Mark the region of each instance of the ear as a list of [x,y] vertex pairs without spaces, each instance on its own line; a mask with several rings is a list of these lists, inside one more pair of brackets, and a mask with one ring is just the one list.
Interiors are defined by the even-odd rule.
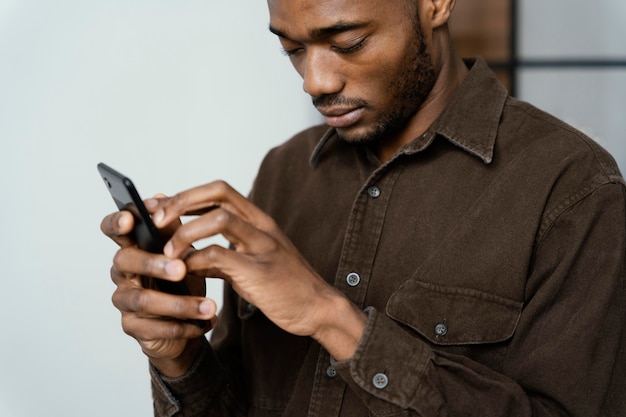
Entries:
[[456,0],[424,0],[421,2],[422,10],[426,12],[426,16],[422,16],[430,21],[430,27],[433,29],[447,24],[456,3]]

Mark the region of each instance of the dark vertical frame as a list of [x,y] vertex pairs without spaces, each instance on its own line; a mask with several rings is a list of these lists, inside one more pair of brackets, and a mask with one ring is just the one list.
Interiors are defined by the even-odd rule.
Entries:
[[510,11],[509,16],[510,20],[509,25],[510,29],[509,38],[509,58],[508,62],[496,62],[492,63],[494,68],[506,70],[510,77],[510,94],[516,96],[519,91],[519,70],[525,68],[549,68],[554,69],[591,68],[600,69],[619,68],[626,69],[626,56],[622,59],[589,59],[584,57],[571,59],[521,59],[519,56],[519,37],[520,33],[519,24],[519,4],[518,0],[509,0]]
[[519,25],[518,21],[519,17],[518,2],[517,0],[510,0],[509,7],[509,16],[510,20],[509,25],[510,34],[509,35],[509,66],[508,70],[510,78],[510,93],[512,96],[516,96],[518,91],[518,72],[519,62],[518,43]]

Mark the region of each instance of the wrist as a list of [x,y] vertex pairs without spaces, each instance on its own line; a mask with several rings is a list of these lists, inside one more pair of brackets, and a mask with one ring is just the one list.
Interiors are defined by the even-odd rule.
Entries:
[[363,311],[359,309],[342,294],[338,293],[324,306],[326,312],[316,331],[311,337],[318,342],[330,353],[333,358],[340,361],[350,359],[355,353],[360,341],[366,325],[367,316]]
[[204,337],[189,340],[181,354],[174,358],[163,358],[149,357],[150,363],[158,370],[160,374],[166,377],[175,378],[182,376],[188,372],[197,359],[201,351]]

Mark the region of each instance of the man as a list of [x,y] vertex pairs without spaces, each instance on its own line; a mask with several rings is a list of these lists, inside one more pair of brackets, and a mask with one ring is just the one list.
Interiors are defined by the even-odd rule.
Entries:
[[[509,97],[481,59],[463,61],[455,52],[446,29],[454,0],[268,0],[271,31],[276,34],[326,123],[306,131],[268,153],[248,200],[220,181],[146,202],[157,226],[171,237],[161,256],[137,250],[128,235],[133,226],[132,216],[122,211],[104,218],[101,229],[120,245],[111,274],[117,288],[112,301],[122,313],[124,330],[138,341],[150,361],[156,416],[601,416],[625,415],[624,305],[625,184],[609,154],[581,133],[527,104]],[[143,288],[140,276],[186,281],[196,296],[175,296]],[[225,279],[224,305],[217,323],[215,302],[204,298],[204,276]],[[222,233],[233,246],[190,249],[194,241]],[[197,213],[197,219],[180,226],[179,215]],[[185,320],[203,319],[210,323],[202,330]],[[215,329],[210,345],[202,335],[214,325]]]

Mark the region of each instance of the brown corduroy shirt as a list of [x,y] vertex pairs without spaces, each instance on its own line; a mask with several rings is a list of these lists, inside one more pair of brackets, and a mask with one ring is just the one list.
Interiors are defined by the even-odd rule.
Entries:
[[310,338],[289,335],[272,324],[260,311],[237,296],[227,285],[219,326],[191,371],[180,379],[164,378],[151,369],[157,416],[287,416],[291,417],[374,416],[626,416],[625,270],[626,196],[624,182],[612,158],[593,141],[571,127],[524,102],[510,98],[480,58],[466,61],[472,69],[447,108],[428,130],[382,165],[366,147],[342,142],[325,126],[309,129],[269,153],[261,167],[250,198],[274,218],[318,272],[370,316],[355,356],[346,362],[336,362]]

